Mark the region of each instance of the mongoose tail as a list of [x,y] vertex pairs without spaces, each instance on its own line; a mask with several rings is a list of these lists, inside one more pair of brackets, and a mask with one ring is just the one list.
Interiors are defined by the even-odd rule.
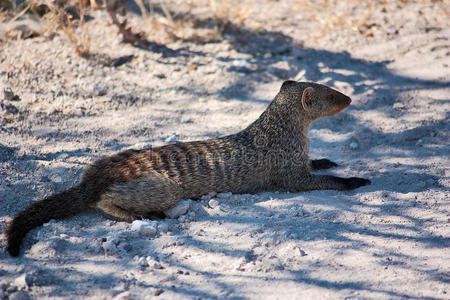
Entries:
[[36,227],[48,222],[52,219],[60,219],[72,216],[88,210],[89,206],[88,201],[83,200],[83,185],[78,185],[60,193],[52,195],[44,199],[34,203],[26,209],[19,213],[8,226],[7,233],[8,252],[13,256],[18,256],[20,251],[20,245],[27,232]]

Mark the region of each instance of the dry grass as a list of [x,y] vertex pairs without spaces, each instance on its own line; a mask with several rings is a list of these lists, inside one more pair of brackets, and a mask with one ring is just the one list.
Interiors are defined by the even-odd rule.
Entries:
[[[150,0],[134,0],[141,11],[141,19],[131,18],[134,23],[130,27],[126,14],[125,0],[62,0],[63,4],[75,3],[80,15],[79,19],[68,13],[66,7],[56,5],[57,1],[47,0],[28,0],[25,7],[9,22],[12,22],[29,10],[36,11],[38,7],[44,5],[48,8],[49,12],[43,15],[41,19],[48,32],[54,32],[62,30],[74,46],[76,52],[82,56],[88,56],[90,51],[89,31],[86,27],[84,16],[87,9],[105,9],[123,37],[124,42],[142,46],[148,44],[147,39],[164,44],[170,40],[188,40],[204,43],[221,39],[228,28],[234,29],[248,26],[251,22],[252,9],[251,0],[190,0],[179,3],[170,7],[165,0],[156,5]],[[450,15],[450,0],[352,0],[343,1],[337,0],[293,0],[288,9],[293,9],[300,15],[317,24],[314,31],[309,33],[317,38],[322,37],[337,30],[347,30],[368,37],[372,36],[376,26],[371,19],[374,12],[384,9],[391,13],[402,9],[412,3],[419,3],[425,6],[434,5],[440,7],[443,14]],[[7,18],[6,12],[0,12],[0,20]],[[103,6],[98,6],[96,2],[102,2]],[[263,22],[260,26],[264,28]]]
[[[78,18],[74,17],[72,14],[68,13],[67,9],[49,0],[29,0],[24,6],[21,11],[8,21],[10,25],[26,13],[31,11],[40,18],[41,22],[44,26],[47,33],[51,34],[56,32],[60,29],[64,32],[70,41],[72,43],[77,54],[84,57],[89,55],[90,41],[89,34],[85,27],[85,23],[84,18],[87,6],[85,1],[76,1],[77,7],[80,13]],[[45,14],[41,13],[43,6],[48,10]]]
[[[149,36],[165,36],[165,39],[175,40],[179,39],[200,42],[210,42],[221,38],[225,30],[233,26],[238,27],[243,26],[250,15],[252,11],[247,1],[228,0],[188,1],[184,4],[183,10],[177,12],[166,5],[162,3],[156,7],[150,2],[150,9],[148,12],[142,4],[142,0],[135,0],[141,11],[144,20],[145,28],[151,29],[147,32]],[[163,12],[158,14],[156,10]],[[206,7],[208,9],[201,9]]]
[[[87,57],[90,53],[89,49],[90,47],[90,41],[89,34],[85,27],[85,22],[84,18],[87,6],[85,1],[78,1],[76,2],[80,12],[80,18],[76,19],[63,8],[53,4],[50,0],[46,0],[44,4],[49,8],[50,12],[44,15],[44,22],[51,31],[55,31],[59,28],[62,29],[74,47],[77,54],[83,57]],[[39,4],[39,0],[32,0],[38,2],[35,4]]]
[[450,9],[450,0],[370,0],[366,1],[360,0],[349,0],[345,1],[333,0],[319,0],[315,1],[305,0],[297,0],[295,7],[297,11],[318,24],[314,33],[319,38],[324,36],[335,30],[347,30],[355,32],[368,37],[373,36],[372,28],[377,25],[371,22],[372,15],[376,11],[385,10],[391,13],[404,9],[407,5],[414,3],[418,3],[424,6],[429,5],[435,5],[440,7],[443,14],[449,15]]

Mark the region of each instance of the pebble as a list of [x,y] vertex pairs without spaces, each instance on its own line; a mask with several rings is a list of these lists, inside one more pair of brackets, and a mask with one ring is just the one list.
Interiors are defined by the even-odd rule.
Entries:
[[349,146],[350,148],[350,149],[354,150],[358,149],[359,145],[357,142],[351,142]]
[[57,127],[47,127],[43,126],[37,128],[32,131],[34,136],[37,137],[44,137],[48,135],[53,134],[59,131]]
[[298,252],[300,255],[300,256],[304,257],[302,256],[307,256],[307,254],[303,249],[299,248],[298,247]]
[[249,68],[251,65],[249,61],[245,59],[236,59],[238,60],[233,60],[232,65],[236,67],[244,67]]
[[426,187],[426,183],[424,182],[419,182],[417,185],[417,187],[421,188],[425,188]]
[[0,288],[0,300],[7,299],[6,297],[6,293],[3,287],[1,285]]
[[103,96],[107,94],[107,88],[102,86],[95,86],[94,89],[95,94],[98,96]]
[[218,194],[217,193],[217,198],[227,199],[231,198],[232,194],[231,192],[223,192]]
[[140,235],[153,235],[157,233],[157,223],[156,221],[144,220],[136,220],[132,222],[131,229]]
[[[50,238],[36,243],[31,247],[30,251],[30,255],[34,258],[52,258],[58,254],[63,253],[69,244],[65,239],[57,238]],[[46,225],[49,226],[51,225]]]
[[10,101],[14,99],[14,94],[11,89],[12,88],[4,88],[3,95],[3,99],[9,101]]
[[69,157],[69,154],[65,153],[63,153],[57,156],[58,161],[59,160],[63,160]]
[[220,204],[218,200],[214,199],[212,199],[208,202],[208,206],[213,209],[219,206],[219,204]]
[[29,282],[27,282],[27,274],[25,273],[23,274],[22,274],[15,279],[13,284],[19,288],[21,288],[20,289],[29,287]]
[[114,300],[130,300],[131,298],[131,293],[128,291],[124,292],[123,292],[117,295],[112,299]]
[[150,142],[139,142],[141,143],[137,143],[131,146],[130,149],[142,150],[143,149],[151,149],[152,147],[152,143]]
[[9,295],[9,300],[27,300],[31,299],[31,298],[27,292],[23,291],[18,291]]
[[168,232],[169,228],[169,226],[166,222],[163,222],[159,223],[157,228],[158,228],[159,231],[164,233]]
[[187,115],[183,115],[180,120],[181,123],[193,123],[193,118]]
[[405,105],[404,104],[400,102],[396,102],[395,104],[394,102],[393,108],[397,110],[400,110],[405,109]]
[[19,288],[19,286],[23,288],[34,286],[45,286],[51,284],[56,281],[55,280],[55,279],[50,272],[46,272],[43,270],[34,270],[21,275],[21,276],[17,277],[15,281],[16,284]]
[[122,244],[121,245],[121,249],[122,249],[127,252],[130,252],[133,248],[131,244],[129,243],[124,243]]
[[116,254],[118,251],[117,245],[116,245],[115,241],[109,240],[105,241],[107,242],[102,243],[102,247],[105,252],[112,254]]
[[149,265],[145,257],[140,257],[137,262],[137,264],[141,267],[148,267]]
[[170,209],[165,212],[166,216],[173,219],[178,217],[184,214],[189,210],[190,206],[190,201],[188,200],[181,200],[176,206]]
[[216,196],[217,194],[216,192],[212,192],[206,195],[203,195],[201,198],[201,200],[203,200],[207,201]]
[[163,266],[158,261],[154,260],[151,256],[147,256],[146,259],[147,265],[152,268],[155,269],[163,269]]
[[0,102],[0,112],[3,111],[7,112],[5,113],[15,114],[19,112],[18,108],[15,106],[9,103],[6,103]]
[[177,136],[175,133],[165,139],[165,143],[172,143],[176,141],[177,140]]

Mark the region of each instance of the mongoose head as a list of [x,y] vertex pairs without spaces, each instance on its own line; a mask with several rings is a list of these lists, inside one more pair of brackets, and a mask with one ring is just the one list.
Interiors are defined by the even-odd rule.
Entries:
[[335,115],[350,105],[351,99],[347,96],[335,90],[324,85],[308,82],[298,82],[289,80],[284,82],[280,90],[280,96],[291,103],[288,103],[297,107],[301,113],[310,119],[315,120],[323,117]]

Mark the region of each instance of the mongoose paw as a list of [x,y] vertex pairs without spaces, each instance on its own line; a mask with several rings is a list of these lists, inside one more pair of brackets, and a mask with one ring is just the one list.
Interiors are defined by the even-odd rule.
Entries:
[[357,188],[363,186],[371,184],[371,181],[367,179],[356,177],[352,177],[350,178],[346,178],[345,181],[346,189],[348,190],[352,190]]
[[17,244],[8,246],[7,250],[11,256],[15,257],[19,255],[20,249],[20,245],[15,245]]
[[321,159],[317,160],[313,160],[311,161],[311,165],[314,170],[327,169],[329,169],[333,167],[337,167],[339,165],[334,162],[328,159]]

